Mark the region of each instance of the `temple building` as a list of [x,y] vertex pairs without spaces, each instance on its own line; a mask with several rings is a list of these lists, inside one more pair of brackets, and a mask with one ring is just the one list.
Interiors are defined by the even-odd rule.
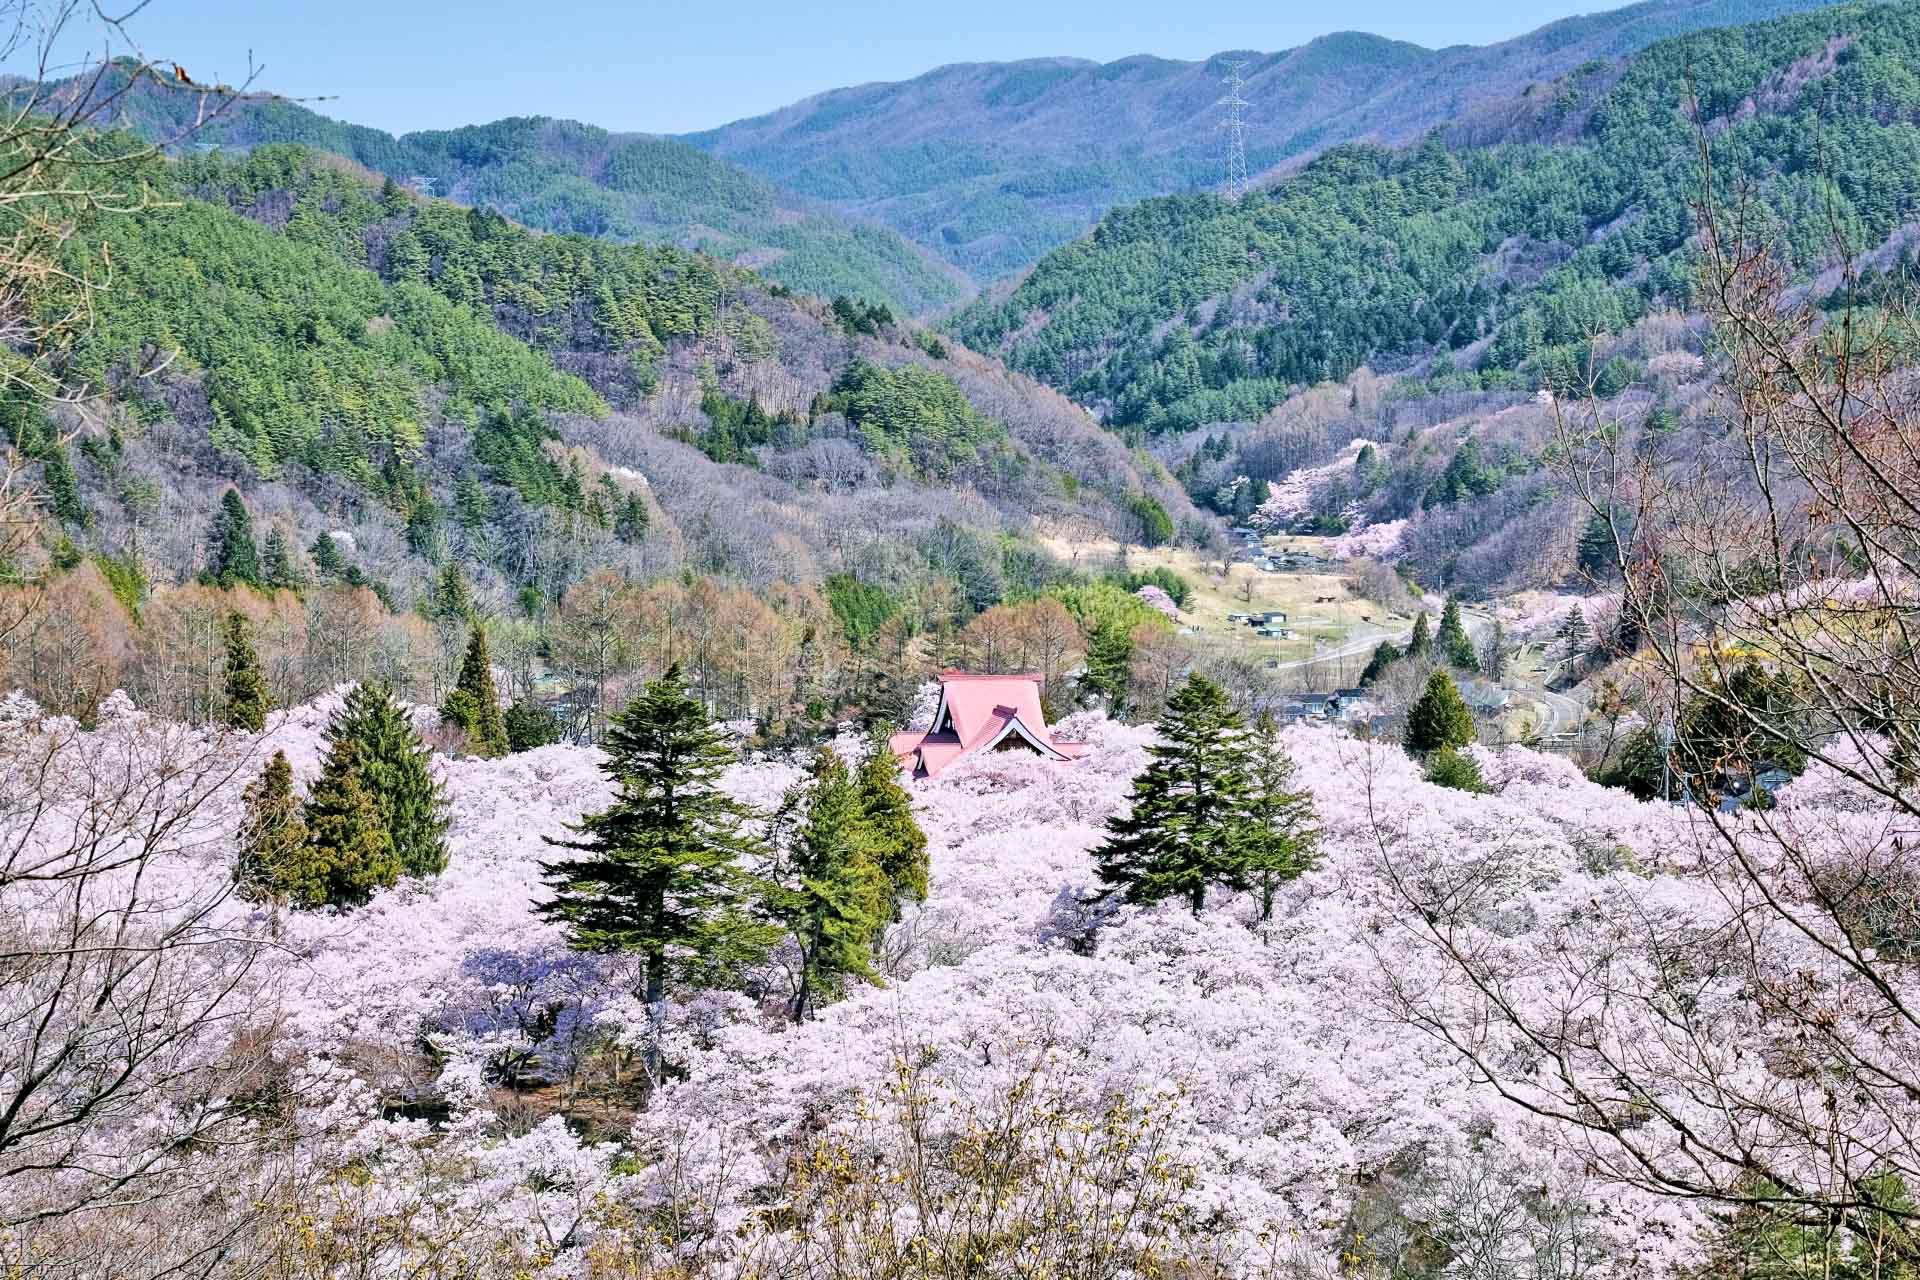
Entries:
[[916,778],[935,776],[958,760],[980,752],[1027,750],[1047,759],[1065,762],[1076,759],[1086,751],[1086,744],[1055,739],[1045,720],[1040,697],[1042,677],[1037,673],[978,675],[952,671],[940,673],[940,695],[929,730],[893,734],[889,743],[904,768]]

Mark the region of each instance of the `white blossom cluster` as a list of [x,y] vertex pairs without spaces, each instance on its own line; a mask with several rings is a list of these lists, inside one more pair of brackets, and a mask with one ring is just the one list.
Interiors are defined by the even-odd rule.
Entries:
[[[1176,904],[1143,909],[1098,902],[1092,854],[1146,759],[1152,732],[1083,713],[1060,727],[1092,748],[1072,766],[995,754],[914,786],[917,814],[931,841],[932,894],[895,924],[885,944],[886,979],[793,1027],[750,992],[689,996],[649,1015],[621,958],[574,953],[559,926],[538,916],[549,838],[611,797],[596,750],[555,745],[498,760],[438,759],[452,818],[449,870],[425,882],[404,882],[353,913],[279,914],[230,899],[218,909],[232,931],[272,932],[274,961],[248,980],[281,1014],[301,1109],[289,1159],[309,1187],[351,1164],[357,1213],[412,1213],[520,1239],[541,1268],[568,1275],[613,1225],[695,1197],[722,1242],[778,1192],[794,1154],[822,1133],[854,1132],[906,1058],[923,1064],[935,1090],[991,1096],[1035,1070],[1083,1100],[1165,1098],[1190,1217],[1250,1257],[1275,1238],[1327,1260],[1349,1247],[1365,1189],[1400,1180],[1408,1204],[1431,1202],[1488,1175],[1575,1207],[1607,1275],[1662,1269],[1695,1251],[1703,1219],[1684,1206],[1596,1181],[1592,1162],[1548,1122],[1481,1083],[1459,1047],[1409,1015],[1412,1006],[1473,1025],[1476,998],[1437,952],[1420,903],[1471,879],[1481,894],[1455,923],[1553,1002],[1552,957],[1593,943],[1628,910],[1713,922],[1728,905],[1697,878],[1687,813],[1593,786],[1570,762],[1517,749],[1479,755],[1494,794],[1478,796],[1431,786],[1402,753],[1305,726],[1285,733],[1324,830],[1317,866],[1286,887],[1265,923],[1252,895],[1217,894],[1198,917]],[[162,901],[217,883],[231,863],[240,789],[272,750],[285,750],[303,784],[317,774],[330,699],[278,715],[260,739],[173,730],[117,706],[91,731],[36,721],[31,707],[7,698],[0,711],[9,728],[66,735],[73,751],[99,758],[144,734],[185,733],[203,750],[244,757],[146,887]],[[555,1114],[516,1124],[507,1071],[549,1088],[596,1045],[646,1046],[656,1027],[671,1074],[624,1134],[586,1139]],[[1846,835],[1874,822],[1835,779],[1813,774],[1789,801],[1797,822]],[[768,809],[803,773],[792,759],[750,759],[731,770],[727,785],[741,800]],[[33,927],[34,894],[10,888],[3,903],[12,928]],[[224,1177],[266,1179],[255,1166]]]

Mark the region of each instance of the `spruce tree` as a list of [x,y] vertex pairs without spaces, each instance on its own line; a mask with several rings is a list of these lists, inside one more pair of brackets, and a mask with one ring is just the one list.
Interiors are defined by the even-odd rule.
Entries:
[[455,510],[456,518],[463,528],[473,531],[485,526],[492,518],[491,502],[486,490],[477,477],[470,473],[462,477],[456,490],[455,499]]
[[1428,615],[1422,610],[1418,615],[1410,636],[1406,652],[1408,657],[1416,658],[1431,657],[1433,644]]
[[1424,757],[1447,747],[1461,748],[1473,742],[1476,735],[1473,716],[1450,675],[1443,669],[1432,673],[1421,696],[1409,711],[1406,741],[1408,751]]
[[405,869],[392,842],[379,799],[367,784],[360,744],[352,737],[337,737],[332,744],[320,776],[309,791],[301,813],[307,839],[300,858],[285,866],[279,877],[291,901],[306,905],[358,906],[369,900],[376,889],[393,886]]
[[1489,790],[1473,757],[1454,747],[1448,746],[1435,751],[1430,758],[1424,774],[1425,780],[1441,786],[1476,794],[1484,793]]
[[1245,877],[1259,895],[1261,921],[1270,919],[1276,890],[1281,882],[1294,878],[1312,867],[1319,837],[1310,790],[1290,788],[1296,769],[1279,738],[1277,725],[1270,713],[1261,713],[1248,740],[1249,792],[1237,860]]
[[837,753],[825,747],[816,756],[808,781],[790,792],[781,809],[797,821],[774,879],[778,885],[770,895],[775,914],[787,924],[800,951],[801,971],[793,1005],[795,1021],[802,1020],[821,1004],[843,996],[849,978],[878,983],[873,954],[891,914],[892,887],[878,861],[878,843],[865,815],[860,784]]
[[557,742],[561,735],[558,719],[549,708],[528,698],[523,698],[511,705],[503,715],[503,727],[506,733],[510,752],[520,752]]
[[222,635],[225,651],[224,674],[225,706],[223,720],[228,726],[254,733],[263,731],[272,701],[251,636],[251,625],[237,611],[228,611],[222,622]]
[[1359,686],[1363,688],[1370,686],[1380,678],[1393,663],[1401,659],[1405,655],[1390,641],[1383,641],[1375,649],[1359,678]]
[[289,544],[282,529],[276,526],[270,530],[261,550],[261,573],[263,585],[276,589],[291,589],[300,586],[298,571],[294,564]]
[[260,585],[259,553],[253,538],[251,517],[237,489],[229,488],[223,496],[220,510],[215,517],[210,534],[205,579],[223,586],[239,584]]
[[1097,623],[1089,638],[1086,660],[1080,683],[1086,691],[1105,700],[1110,714],[1117,716],[1124,706],[1129,685],[1133,643],[1127,628],[1117,620],[1106,618]]
[[88,512],[81,498],[77,477],[73,469],[66,447],[56,440],[48,446],[43,456],[42,481],[47,493],[49,510],[64,524],[84,528],[89,522]]
[[884,734],[875,734],[859,769],[857,780],[863,817],[873,841],[875,860],[890,885],[890,919],[898,920],[902,902],[925,902],[929,886],[928,839],[913,816],[911,797],[900,781],[901,768]]
[[244,792],[244,814],[238,838],[239,851],[234,870],[235,889],[244,900],[302,907],[326,905],[326,885],[316,883],[311,871],[316,861],[294,792],[291,767],[283,751],[277,751],[258,777]]
[[1470,638],[1465,628],[1458,599],[1451,595],[1446,599],[1436,638],[1436,643],[1444,660],[1456,667],[1469,671],[1478,671],[1478,663]]
[[636,544],[645,539],[650,525],[650,512],[644,498],[636,493],[627,493],[617,506],[613,524],[615,534],[623,543]]
[[543,865],[556,896],[538,910],[565,923],[574,946],[594,952],[638,952],[644,959],[644,995],[649,1005],[663,1001],[669,978],[699,974],[741,963],[764,951],[767,940],[746,915],[754,882],[740,862],[762,850],[745,829],[753,814],[721,791],[718,781],[735,756],[699,701],[689,697],[676,664],[612,718],[604,746],[608,757],[602,768],[619,786],[614,804],[568,828],[576,838],[548,842],[583,855]]
[[485,629],[476,623],[472,629],[457,682],[442,708],[443,718],[460,726],[466,734],[469,748],[475,755],[490,759],[507,754],[509,743],[493,679]]
[[1590,645],[1591,636],[1587,622],[1580,607],[1576,604],[1570,611],[1560,630],[1565,647],[1566,660],[1569,666],[1576,666],[1585,655]]
[[1219,686],[1196,673],[1172,696],[1157,727],[1160,741],[1148,749],[1152,762],[1134,781],[1131,811],[1108,821],[1109,839],[1095,851],[1099,879],[1130,902],[1149,905],[1170,897],[1184,897],[1197,916],[1209,885],[1243,888],[1246,880],[1236,856],[1245,821],[1249,788],[1244,725]]
[[323,579],[332,579],[344,576],[349,566],[339,548],[338,541],[329,533],[324,531],[318,535],[309,549],[318,572]]
[[436,579],[421,607],[421,612],[432,618],[451,621],[466,620],[473,616],[474,604],[471,587],[457,562],[449,561]]
[[1615,511],[1593,511],[1583,528],[1577,544],[1576,566],[1584,574],[1597,581],[1607,581],[1617,576],[1620,568],[1619,546],[1616,540]]
[[385,685],[363,682],[349,692],[343,706],[327,726],[330,748],[337,753],[341,743],[352,741],[364,786],[376,802],[394,855],[405,875],[432,876],[444,870],[447,862],[445,800],[430,767],[430,754]]

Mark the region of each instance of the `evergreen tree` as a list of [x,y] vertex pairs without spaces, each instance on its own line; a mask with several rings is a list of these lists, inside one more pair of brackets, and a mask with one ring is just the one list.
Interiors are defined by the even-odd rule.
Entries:
[[42,481],[47,494],[49,510],[64,524],[84,528],[89,522],[88,512],[81,498],[78,481],[65,446],[56,440],[46,448],[43,457]]
[[553,712],[541,703],[523,697],[510,706],[504,714],[503,723],[510,752],[520,752],[557,742],[560,737],[560,726]]
[[1476,734],[1473,716],[1450,675],[1443,669],[1432,673],[1421,696],[1409,711],[1406,742],[1407,749],[1416,755],[1425,756],[1447,747],[1463,747],[1474,741]]
[[1452,746],[1445,746],[1434,752],[1430,758],[1424,774],[1425,780],[1434,784],[1476,794],[1484,794],[1489,790],[1473,757]]
[[900,781],[901,768],[883,732],[872,738],[857,777],[862,814],[873,843],[873,855],[891,890],[890,919],[898,920],[902,901],[925,902],[930,884],[926,836],[913,816],[911,797]]
[[244,900],[307,908],[327,905],[327,887],[312,874],[317,864],[294,792],[291,767],[283,751],[277,751],[259,776],[244,792],[244,814],[238,837],[239,852],[234,871],[236,890]]
[[584,855],[543,866],[556,896],[539,911],[566,924],[574,946],[596,952],[638,952],[645,960],[645,999],[652,1005],[664,999],[669,978],[733,966],[763,952],[767,940],[746,915],[753,882],[740,863],[761,848],[744,828],[753,814],[719,789],[719,779],[734,757],[723,735],[710,722],[702,704],[689,696],[676,664],[613,717],[604,745],[608,758],[602,768],[619,786],[614,804],[570,827],[576,838],[548,842]]
[[616,537],[627,544],[636,544],[644,540],[650,525],[650,512],[644,498],[639,493],[628,493],[617,503],[613,520],[613,526]]
[[472,617],[474,609],[472,590],[464,573],[456,562],[449,560],[431,586],[426,600],[421,603],[421,612],[430,618],[452,621],[466,620]]
[[1249,792],[1238,860],[1245,875],[1259,895],[1262,922],[1271,918],[1274,895],[1280,883],[1296,877],[1312,867],[1319,836],[1310,791],[1289,789],[1296,769],[1279,738],[1277,726],[1271,714],[1263,712],[1256,722],[1249,740],[1248,764]]
[[1478,671],[1478,663],[1471,640],[1465,628],[1458,599],[1450,594],[1445,603],[1436,638],[1437,645],[1445,661],[1464,670]]
[[436,875],[445,869],[447,858],[445,835],[447,826],[442,789],[431,773],[429,753],[386,686],[364,682],[354,687],[326,729],[331,751],[337,753],[341,743],[351,741],[363,785],[377,805],[393,854],[407,876]]
[[276,589],[293,589],[300,585],[298,571],[294,564],[289,543],[282,529],[277,525],[270,530],[261,550],[261,573],[263,585]]
[[1249,789],[1244,726],[1219,686],[1196,673],[1172,696],[1157,727],[1160,741],[1148,749],[1152,762],[1134,781],[1131,811],[1108,821],[1109,839],[1095,851],[1099,879],[1131,903],[1151,904],[1173,896],[1184,897],[1196,915],[1201,911],[1208,886],[1244,887],[1245,877],[1236,855],[1245,823]]
[[1577,566],[1582,573],[1597,581],[1604,582],[1617,577],[1620,568],[1619,547],[1615,537],[1617,513],[1594,511],[1583,528],[1577,543]]
[[1086,660],[1080,683],[1087,692],[1104,700],[1111,715],[1118,716],[1124,706],[1129,685],[1133,642],[1126,626],[1115,619],[1107,618],[1097,623],[1089,638]]
[[491,499],[476,475],[469,473],[460,481],[455,494],[455,516],[461,526],[470,531],[476,530],[486,525],[492,518]]
[[1422,610],[1417,617],[1408,643],[1407,656],[1414,658],[1426,658],[1432,655],[1433,643],[1428,615]]
[[239,584],[259,585],[261,580],[258,551],[253,537],[251,517],[237,489],[229,488],[223,496],[220,510],[215,516],[209,541],[205,579],[223,586]]
[[396,884],[404,868],[394,848],[378,797],[367,784],[360,745],[353,737],[336,737],[301,812],[307,839],[298,856],[283,863],[277,877],[290,901],[306,905],[358,906],[369,900],[375,890]]
[[442,709],[442,718],[463,727],[471,752],[484,758],[493,758],[508,754],[509,741],[499,705],[492,673],[490,655],[484,628],[476,623],[472,628],[455,688],[450,692]]
[[1559,632],[1564,643],[1566,660],[1569,666],[1576,666],[1585,655],[1590,645],[1591,637],[1588,625],[1581,608],[1576,604],[1570,611]]
[[339,548],[338,541],[329,533],[324,531],[318,535],[309,549],[317,571],[323,579],[333,579],[345,576],[349,567]]
[[263,731],[272,701],[252,639],[250,623],[237,612],[229,611],[222,620],[222,635],[225,651],[224,674],[225,709],[223,722],[232,727],[255,733]]
[[1363,688],[1370,686],[1380,678],[1393,663],[1401,659],[1405,655],[1390,641],[1383,641],[1375,649],[1359,678],[1359,686]]
[[431,563],[437,563],[447,554],[443,512],[430,495],[423,495],[411,506],[406,525],[406,535],[409,547]]
[[878,842],[864,812],[860,783],[833,749],[824,747],[817,755],[808,781],[790,792],[781,810],[794,823],[772,896],[774,911],[790,928],[801,953],[801,975],[792,1010],[796,1021],[804,1019],[820,1004],[841,996],[850,977],[877,984],[873,953],[891,914],[892,888],[878,860]]

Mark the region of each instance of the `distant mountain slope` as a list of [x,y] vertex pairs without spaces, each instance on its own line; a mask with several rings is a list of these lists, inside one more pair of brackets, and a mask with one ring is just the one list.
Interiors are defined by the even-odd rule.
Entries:
[[[294,103],[240,105],[194,136],[201,147],[244,149],[275,143],[296,143],[344,155],[369,169],[458,202],[495,209],[536,229],[695,249],[755,270],[795,290],[829,297],[842,294],[883,302],[914,315],[925,313],[962,298],[967,284],[959,274],[878,223],[853,219],[679,141],[646,135],[618,134],[576,122],[539,118],[514,118],[447,131],[394,135],[328,118]],[[177,136],[195,104],[183,95],[145,92],[129,95],[125,123],[149,136]]]
[[881,221],[947,258],[983,284],[1016,271],[1083,231],[1111,207],[1156,195],[1217,186],[1222,168],[1218,102],[1228,61],[1246,61],[1250,158],[1258,171],[1345,141],[1412,142],[1434,126],[1518,97],[1532,84],[1555,79],[1592,60],[1621,57],[1668,36],[1816,8],[1821,0],[1649,0],[1623,9],[1563,20],[1516,39],[1484,47],[1458,46],[1436,51],[1361,33],[1338,33],[1277,54],[1224,52],[1199,63],[1138,56],[1104,64],[1064,58],[946,66],[909,81],[835,89],[769,114],[689,136],[685,140],[796,190]]
[[1147,527],[1207,536],[1177,483],[1054,392],[872,308],[830,307],[685,250],[527,232],[494,212],[419,198],[327,153],[277,145],[154,164],[142,179],[173,200],[135,216],[85,215],[71,247],[76,262],[111,260],[114,284],[91,300],[97,320],[61,359],[71,380],[110,390],[107,402],[48,431],[33,407],[0,397],[0,427],[42,467],[60,532],[81,553],[128,560],[162,581],[193,576],[220,493],[231,483],[286,546],[334,553],[331,535],[344,532],[351,566],[397,604],[423,598],[437,565],[453,555],[502,600],[555,601],[586,571],[603,566],[645,581],[676,570],[728,576],[755,586],[817,582],[872,546],[874,578],[895,584],[945,575],[979,608],[1021,585],[1010,566],[1042,563],[1031,538],[1038,521],[1136,537]]
[[1591,334],[1616,334],[1653,310],[1686,306],[1693,283],[1687,250],[1699,177],[1696,137],[1679,105],[1690,76],[1708,120],[1718,165],[1781,215],[1782,246],[1804,268],[1827,251],[1828,209],[1860,248],[1871,248],[1920,215],[1920,103],[1910,69],[1920,55],[1920,9],[1912,5],[1854,5],[1663,41],[1635,56],[1624,69],[1581,70],[1531,96],[1536,108],[1504,118],[1510,134],[1551,139],[1453,149],[1436,137],[1409,151],[1354,144],[1331,150],[1288,179],[1236,203],[1205,194],[1161,198],[1109,214],[1092,235],[1049,254],[1006,300],[978,303],[954,322],[964,340],[1105,410],[1112,424],[1165,432],[1259,416],[1300,385],[1341,378],[1360,365],[1401,371],[1440,359],[1481,387],[1526,389],[1563,383],[1586,365]]

